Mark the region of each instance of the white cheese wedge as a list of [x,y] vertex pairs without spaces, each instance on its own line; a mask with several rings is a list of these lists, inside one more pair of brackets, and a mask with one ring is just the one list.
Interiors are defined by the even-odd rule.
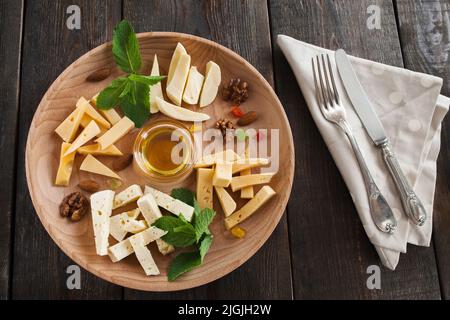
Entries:
[[66,156],[64,155],[71,145],[70,143],[63,142],[61,146],[60,156],[60,160],[55,181],[55,185],[64,186],[68,186],[73,168],[75,153],[71,153]]
[[122,241],[125,237],[128,232],[125,228],[125,224],[126,225],[128,221],[132,221],[136,219],[140,213],[140,212],[139,208],[133,210],[114,215],[114,216],[110,217],[110,234],[118,241]]
[[78,108],[83,107],[85,108],[85,112],[87,115],[98,123],[98,125],[108,129],[112,126],[111,125],[88,101],[84,97],[80,97],[76,104],[77,109]]
[[274,175],[274,173],[261,173],[259,174],[254,174],[242,176],[233,177],[231,181],[231,187],[233,192],[234,192],[241,189],[245,187],[257,185],[262,184],[269,183]]
[[[108,121],[112,126],[121,120],[121,117],[117,111],[113,108],[106,110],[99,109],[99,111]],[[98,94],[97,94],[91,98],[91,104],[96,107]]]
[[75,109],[54,131],[66,142],[72,142],[79,128],[82,119],[85,113],[86,105],[80,107]]
[[[161,82],[158,83],[150,87],[150,111],[153,115],[153,113],[157,113],[159,110],[158,106],[155,100],[156,97],[161,97],[159,98],[164,99],[163,95]],[[153,76],[160,76],[159,65],[157,57],[155,53],[152,68],[150,75]]]
[[80,167],[80,170],[94,173],[122,180],[120,176],[118,175],[113,171],[90,154],[89,153],[83,161]]
[[130,237],[129,241],[134,251],[139,262],[144,270],[146,275],[156,275],[161,274],[152,256],[150,251],[144,244],[144,240],[140,234],[137,234],[136,237]]
[[236,203],[230,195],[223,187],[219,187],[215,186],[214,188],[218,197],[220,203],[223,210],[225,216],[227,217],[231,215],[236,209]]
[[193,105],[197,104],[199,100],[200,94],[203,84],[204,80],[204,76],[199,72],[195,66],[192,66],[189,71],[188,79],[187,80],[183,95],[183,102]]
[[225,151],[221,151],[216,153],[205,156],[196,162],[194,166],[195,168],[210,167],[214,165],[218,162],[233,162],[242,158],[235,152],[231,149],[226,149]]
[[96,123],[96,122],[92,120],[83,130],[73,142],[69,149],[65,152],[64,156],[66,156],[71,153],[74,153],[78,148],[82,146],[95,137],[101,132],[100,128]]
[[209,105],[213,102],[217,95],[219,86],[221,82],[221,72],[220,68],[217,64],[212,61],[209,61],[206,66],[206,73],[204,82],[200,97],[200,107],[204,107]]
[[162,216],[161,212],[156,201],[151,193],[147,193],[137,201],[137,204],[141,211],[148,225],[152,225],[156,220]]
[[89,154],[93,155],[108,156],[122,156],[123,154],[116,146],[112,145],[107,148],[102,150],[101,146],[97,143],[95,144],[94,144],[83,146],[77,149],[77,152],[80,154],[85,155]]
[[125,115],[122,119],[113,126],[104,134],[95,141],[100,144],[102,149],[106,149],[107,148],[116,142],[124,136],[134,128],[134,122],[127,117]]
[[212,182],[214,186],[224,187],[228,187],[230,184],[232,180],[232,163],[230,162],[217,162],[215,166]]
[[214,173],[214,169],[200,168],[197,171],[197,185],[196,196],[198,201],[201,208],[213,208],[213,186],[212,182]]
[[158,228],[154,227],[149,227],[149,228],[118,243],[108,248],[108,254],[113,262],[117,262],[125,258],[134,252],[134,250],[130,242],[130,238],[137,237],[138,235],[142,237],[144,241],[143,242],[145,246],[152,242],[164,236],[167,232]]
[[127,232],[135,234],[139,233],[143,231],[148,228],[148,226],[145,220],[127,220],[125,223],[124,228]]
[[142,190],[140,186],[136,184],[130,186],[121,192],[116,195],[114,199],[113,209],[117,209],[118,208],[126,205],[140,198],[143,194]]
[[114,196],[114,191],[108,190],[103,190],[105,191],[100,191],[91,195],[90,200],[94,233],[96,249],[97,254],[101,256],[106,255],[108,251],[108,245],[109,247],[108,239],[110,231],[110,219],[109,219],[111,215]]
[[174,247],[163,240],[161,239],[156,239],[156,242],[158,249],[161,254],[166,255],[171,253],[174,252],[175,248]]
[[156,97],[156,102],[160,111],[167,116],[179,120],[184,121],[188,121],[199,122],[208,120],[210,118],[209,115],[203,113],[195,112],[185,108],[177,106],[165,101],[159,97]]
[[233,164],[232,172],[233,174],[246,170],[262,166],[266,166],[270,163],[269,159],[263,158],[249,158],[249,159],[234,161]]
[[167,77],[167,83],[168,85],[171,81],[175,72],[176,68],[178,64],[179,59],[182,54],[187,54],[187,52],[181,43],[178,43],[176,47],[172,56]]
[[166,93],[169,98],[175,105],[179,106],[181,105],[182,97],[186,83],[189,72],[190,65],[191,59],[190,55],[186,54],[181,54],[176,68],[172,78],[167,84]]
[[155,201],[156,201],[157,205],[161,207],[178,216],[181,214],[187,221],[191,221],[194,212],[194,208],[179,200],[174,198],[167,194],[148,186],[145,186],[144,194],[152,194]]
[[231,229],[236,225],[242,222],[248,218],[271,198],[276,194],[274,190],[269,186],[263,186],[256,194],[254,198],[250,200],[240,209],[236,211],[230,216],[225,218],[225,225],[227,229]]

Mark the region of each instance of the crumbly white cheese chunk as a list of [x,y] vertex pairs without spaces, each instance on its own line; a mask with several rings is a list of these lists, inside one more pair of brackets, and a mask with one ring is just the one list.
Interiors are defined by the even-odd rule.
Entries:
[[136,236],[130,237],[129,241],[134,251],[139,262],[147,275],[156,275],[161,274],[152,256],[150,251],[144,243],[144,240],[141,234],[137,234]]
[[194,212],[194,208],[179,200],[174,198],[169,195],[148,186],[145,186],[144,194],[152,194],[158,206],[159,206],[178,216],[181,214],[187,221],[191,221]]
[[90,200],[91,204],[92,218],[94,233],[96,249],[97,254],[102,256],[107,254],[108,244],[109,246],[108,240],[110,229],[110,222],[109,218],[111,215],[113,203],[114,195],[114,191],[109,190],[105,190],[92,194]]
[[114,199],[114,204],[113,209],[115,209],[126,205],[138,199],[143,195],[142,190],[140,186],[136,184],[130,186],[121,192],[116,195]]

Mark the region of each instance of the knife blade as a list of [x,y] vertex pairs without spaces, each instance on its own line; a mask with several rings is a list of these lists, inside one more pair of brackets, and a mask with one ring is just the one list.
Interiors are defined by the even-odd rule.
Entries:
[[420,226],[425,223],[427,216],[426,212],[420,200],[414,192],[400,167],[395,155],[390,146],[389,140],[381,123],[361,84],[358,79],[354,70],[344,50],[340,49],[335,52],[335,60],[339,74],[348,96],[366,131],[376,146],[382,150],[383,158],[392,176],[396,186],[400,194],[404,210],[407,215],[415,224]]

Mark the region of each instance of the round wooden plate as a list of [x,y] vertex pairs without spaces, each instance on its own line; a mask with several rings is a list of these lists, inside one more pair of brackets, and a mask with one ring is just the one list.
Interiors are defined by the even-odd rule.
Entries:
[[[192,58],[192,62],[204,75],[206,62],[213,60],[221,67],[223,83],[236,76],[246,80],[250,87],[250,98],[240,106],[244,111],[255,110],[260,114],[258,120],[252,124],[253,128],[279,129],[280,148],[279,153],[279,170],[269,185],[278,193],[255,214],[241,225],[248,232],[244,239],[234,238],[224,227],[222,209],[215,198],[214,207],[218,213],[211,226],[214,242],[202,265],[172,282],[167,281],[168,265],[176,253],[163,257],[151,243],[149,247],[161,272],[159,276],[146,277],[134,254],[117,263],[112,263],[108,256],[96,256],[91,218],[88,214],[79,222],[73,223],[59,216],[58,206],[64,196],[78,189],[77,184],[81,179],[92,178],[101,182],[103,188],[108,188],[108,178],[78,171],[83,156],[77,155],[69,187],[55,187],[54,181],[58,165],[61,140],[53,131],[74,109],[76,102],[81,95],[88,99],[107,85],[121,73],[115,65],[111,51],[111,43],[104,44],[90,51],[73,63],[58,77],[45,94],[34,116],[29,133],[26,149],[26,170],[28,186],[35,209],[44,227],[60,248],[79,265],[103,279],[122,286],[149,291],[172,291],[190,288],[204,284],[228,274],[249,259],[264,243],[274,230],[284,211],[290,194],[294,171],[294,148],[290,126],[282,106],[273,90],[260,73],[239,55],[216,43],[199,37],[177,33],[154,32],[138,34],[143,62],[143,72],[149,73],[154,55],[158,56],[161,74],[166,74],[174,48],[178,42],[182,43]],[[200,110],[209,114],[212,118],[203,124],[204,129],[213,127],[218,118],[225,117],[230,118],[230,104],[217,97],[212,105]],[[118,188],[117,193],[134,182],[144,186],[146,182],[129,167],[120,173],[124,183]],[[107,67],[114,71],[107,79],[94,83],[84,80],[92,71]],[[117,145],[123,152],[131,152],[133,138],[138,130],[121,140]],[[193,173],[182,185],[195,191],[195,178]],[[110,166],[113,157],[99,157],[99,160]],[[246,202],[234,195],[239,207]],[[149,120],[162,119],[164,115],[158,114]],[[170,193],[171,185],[161,189]],[[110,244],[116,243],[111,237]],[[200,111],[198,107],[192,109]]]

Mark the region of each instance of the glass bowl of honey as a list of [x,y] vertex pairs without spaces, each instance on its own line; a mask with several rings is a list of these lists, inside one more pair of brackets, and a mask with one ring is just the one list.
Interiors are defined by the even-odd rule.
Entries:
[[159,121],[150,122],[147,126],[143,127],[137,136],[133,147],[134,160],[133,164],[135,171],[144,176],[146,179],[159,184],[179,182],[188,176],[192,172],[195,158],[195,150],[194,137],[188,128],[180,122],[173,120],[157,120]]

